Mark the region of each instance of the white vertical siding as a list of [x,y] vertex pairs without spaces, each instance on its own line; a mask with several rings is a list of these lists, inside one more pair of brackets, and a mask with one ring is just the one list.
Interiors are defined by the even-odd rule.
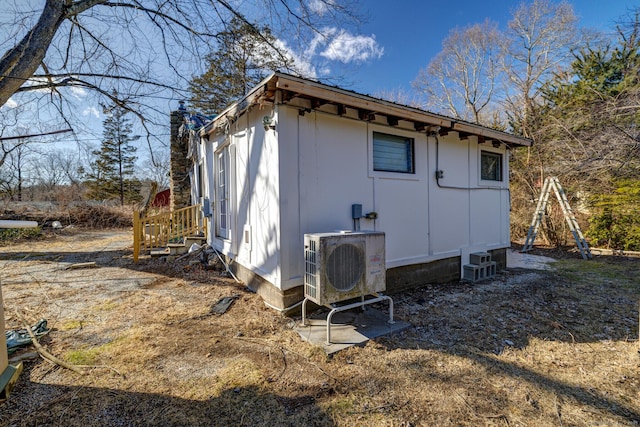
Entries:
[[471,228],[470,245],[503,243],[501,240],[501,223],[504,217],[500,213],[502,209],[502,191],[496,190],[484,190],[480,191],[473,191],[471,194],[471,202],[473,217],[470,222]]
[[239,223],[237,233],[238,239],[242,239],[245,231],[250,232],[251,246],[251,261],[249,267],[269,281],[280,287],[280,243],[280,191],[279,186],[280,178],[278,170],[280,161],[279,157],[276,131],[272,130],[265,131],[262,125],[262,117],[270,111],[256,109],[248,113],[250,136],[247,140],[248,159],[243,159],[243,167],[249,169],[245,192],[249,198],[248,204],[250,211],[247,222]]
[[402,265],[424,259],[429,256],[428,204],[428,190],[424,179],[418,181],[408,180],[399,180],[384,178],[375,178],[376,210],[379,216],[376,222],[376,230],[386,232],[386,263],[387,267]]
[[[470,158],[475,159],[471,163],[471,176],[475,181],[475,185],[481,189],[471,192],[471,210],[470,214],[471,234],[470,245],[484,244],[487,249],[501,248],[510,246],[509,223],[509,188],[508,184],[509,168],[508,152],[503,148],[495,148],[489,143],[477,144],[474,137],[470,150]],[[480,175],[480,157],[482,150],[502,154],[502,182],[482,181]]]
[[[303,271],[303,237],[305,233],[324,232],[352,228],[351,204],[362,204],[363,213],[377,211],[378,220],[360,219],[361,229],[374,229],[386,233],[387,268],[425,262],[465,254],[475,247],[490,249],[509,246],[508,183],[480,182],[479,167],[481,148],[503,153],[503,174],[508,177],[508,163],[504,149],[495,149],[489,144],[479,145],[475,136],[461,142],[455,132],[440,138],[436,154],[436,139],[423,133],[317,112],[300,115],[298,109],[279,104],[274,110],[254,109],[242,116],[232,129],[234,220],[231,241],[222,246],[229,251],[237,251],[237,261],[283,290],[300,285]],[[402,174],[373,171],[371,138],[374,131],[414,138],[415,174]],[[262,116],[273,113],[277,129],[263,130]],[[436,160],[444,175],[438,187],[435,177]],[[220,141],[213,141],[207,150],[214,151]],[[211,156],[207,152],[206,167],[211,168]],[[215,201],[212,184],[209,197]]]
[[[282,289],[301,285],[304,266],[302,257],[303,251],[303,235],[307,233],[352,229],[351,204],[362,204],[364,212],[374,211],[373,194],[373,180],[367,176],[367,142],[366,123],[314,112],[299,116],[298,110],[281,106],[279,110],[278,131],[282,161],[280,165],[281,182],[282,246]],[[372,221],[361,220],[362,229],[374,229]]]
[[[369,162],[367,166],[369,175],[374,177],[375,210],[378,214],[378,218],[375,222],[376,230],[386,232],[386,258],[387,268],[421,261],[429,256],[429,212],[428,208],[429,198],[428,178],[429,174],[428,156],[428,143],[426,134],[377,125],[370,125],[368,130],[369,146]],[[414,173],[394,173],[374,171],[371,138],[374,131],[413,139],[414,151]]]
[[[301,227],[303,233],[318,232],[352,229],[351,204],[362,204],[364,212],[373,211],[373,182],[367,173],[367,125],[363,122],[345,119],[325,114],[313,113],[298,117],[300,129],[300,171]],[[364,220],[361,223],[363,229],[372,229],[374,224]]]
[[[236,173],[232,180],[235,181],[235,190],[236,198],[233,212],[235,227],[232,234],[237,242],[237,261],[245,265],[253,265],[252,252],[252,241],[250,221],[252,187],[253,183],[251,177],[253,168],[251,166],[250,149],[254,141],[255,132],[253,127],[249,126],[248,115],[240,117],[239,121],[243,126],[244,130],[233,135],[233,143],[235,147],[235,167]],[[246,230],[249,230],[249,234],[245,236]]]
[[279,242],[280,238],[279,182],[280,178],[278,172],[279,158],[276,132],[272,130],[265,132],[261,121],[266,112],[258,110],[241,115],[230,127],[228,136],[221,135],[203,145],[206,155],[209,187],[207,193],[211,200],[216,200],[215,153],[228,142],[230,155],[230,186],[231,232],[226,240],[215,235],[216,207],[214,202],[214,213],[209,228],[209,241],[226,254],[275,285],[280,286]]
[[301,219],[300,164],[300,143],[297,110],[284,107],[279,107],[277,111],[277,126],[280,162],[278,172],[280,176],[280,221],[279,228],[281,233],[280,250],[281,279],[280,286],[282,290],[301,285],[304,267],[302,254],[303,236],[301,229]]
[[[435,136],[430,138],[430,160],[431,169],[429,175],[431,192],[429,201],[431,218],[430,227],[432,247],[432,255],[438,257],[454,256],[456,251],[469,244],[470,213],[470,171],[469,140],[459,141],[456,133],[451,133],[436,142]],[[442,171],[443,177],[438,182],[435,178],[436,169]]]

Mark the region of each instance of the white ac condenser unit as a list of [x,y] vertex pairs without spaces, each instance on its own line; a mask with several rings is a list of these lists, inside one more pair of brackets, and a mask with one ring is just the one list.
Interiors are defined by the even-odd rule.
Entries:
[[383,232],[363,231],[355,232],[319,233],[304,235],[305,257],[305,265],[304,288],[305,298],[319,305],[326,305],[362,296],[379,293],[386,289],[385,247],[385,236]]

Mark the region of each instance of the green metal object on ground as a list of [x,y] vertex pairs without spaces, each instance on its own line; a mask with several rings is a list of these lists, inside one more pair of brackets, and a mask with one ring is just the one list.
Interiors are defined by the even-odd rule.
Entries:
[[[10,330],[5,332],[8,354],[10,355],[17,351],[20,348],[31,344],[32,340],[26,329],[19,330]],[[41,319],[36,324],[31,327],[33,334],[37,337],[43,336],[49,333],[50,329],[47,328],[47,319]]]

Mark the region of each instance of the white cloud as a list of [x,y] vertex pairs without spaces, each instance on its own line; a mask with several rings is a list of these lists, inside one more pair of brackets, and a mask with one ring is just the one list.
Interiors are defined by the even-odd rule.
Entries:
[[96,118],[100,118],[100,111],[95,107],[91,106],[86,108],[82,111],[82,115],[85,116],[92,116]]
[[384,49],[377,42],[374,35],[368,36],[358,35],[354,35],[345,30],[338,30],[334,28],[326,31],[329,42],[325,49],[319,54],[330,60],[339,61],[343,63],[358,62],[364,62],[373,59],[378,59],[383,55]]
[[332,27],[324,29],[312,39],[306,49],[301,52],[296,51],[290,47],[286,41],[278,39],[270,46],[265,46],[261,49],[256,49],[253,53],[255,60],[259,63],[268,58],[260,58],[262,54],[268,54],[275,48],[288,59],[291,68],[283,71],[311,79],[316,79],[322,76],[328,76],[332,71],[331,61],[338,61],[345,64],[362,62],[380,58],[385,50],[377,42],[373,36],[354,35],[345,30]]
[[331,68],[327,65],[326,64],[319,70],[319,74],[327,76],[331,74]]
[[290,48],[285,41],[277,39],[273,43],[273,47],[271,46],[264,45],[259,49],[255,49],[252,55],[254,60],[258,63],[265,63],[272,59],[273,48],[277,49],[281,55],[283,55],[292,68],[282,71],[298,75],[302,77],[313,79],[317,79],[317,73],[314,65],[310,61],[312,57],[305,55],[300,55]]
[[81,99],[85,98],[87,94],[87,92],[84,88],[80,87],[76,87],[72,86],[70,89],[71,93],[75,98],[80,100]]
[[289,58],[293,61],[293,65],[294,69],[289,71],[295,72],[294,73],[306,78],[315,79],[317,78],[317,74],[316,70],[314,66],[311,62],[311,58],[305,55],[303,56],[299,55],[291,49],[288,46],[284,41],[277,40],[275,44],[277,48],[283,52]]
[[19,105],[18,104],[13,98],[9,98],[3,106],[4,107],[11,108],[15,108]]
[[321,16],[331,7],[335,5],[335,0],[310,0],[308,4],[308,8],[313,12]]

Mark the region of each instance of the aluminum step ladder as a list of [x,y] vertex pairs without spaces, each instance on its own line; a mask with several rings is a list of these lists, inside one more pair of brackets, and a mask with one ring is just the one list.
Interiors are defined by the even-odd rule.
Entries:
[[543,187],[533,217],[531,225],[530,225],[522,252],[526,252],[532,249],[536,237],[542,222],[542,219],[546,213],[550,192],[553,190],[560,204],[566,221],[579,249],[583,259],[591,259],[592,255],[589,247],[582,233],[578,223],[568,201],[567,197],[557,177],[547,177],[544,182]]

